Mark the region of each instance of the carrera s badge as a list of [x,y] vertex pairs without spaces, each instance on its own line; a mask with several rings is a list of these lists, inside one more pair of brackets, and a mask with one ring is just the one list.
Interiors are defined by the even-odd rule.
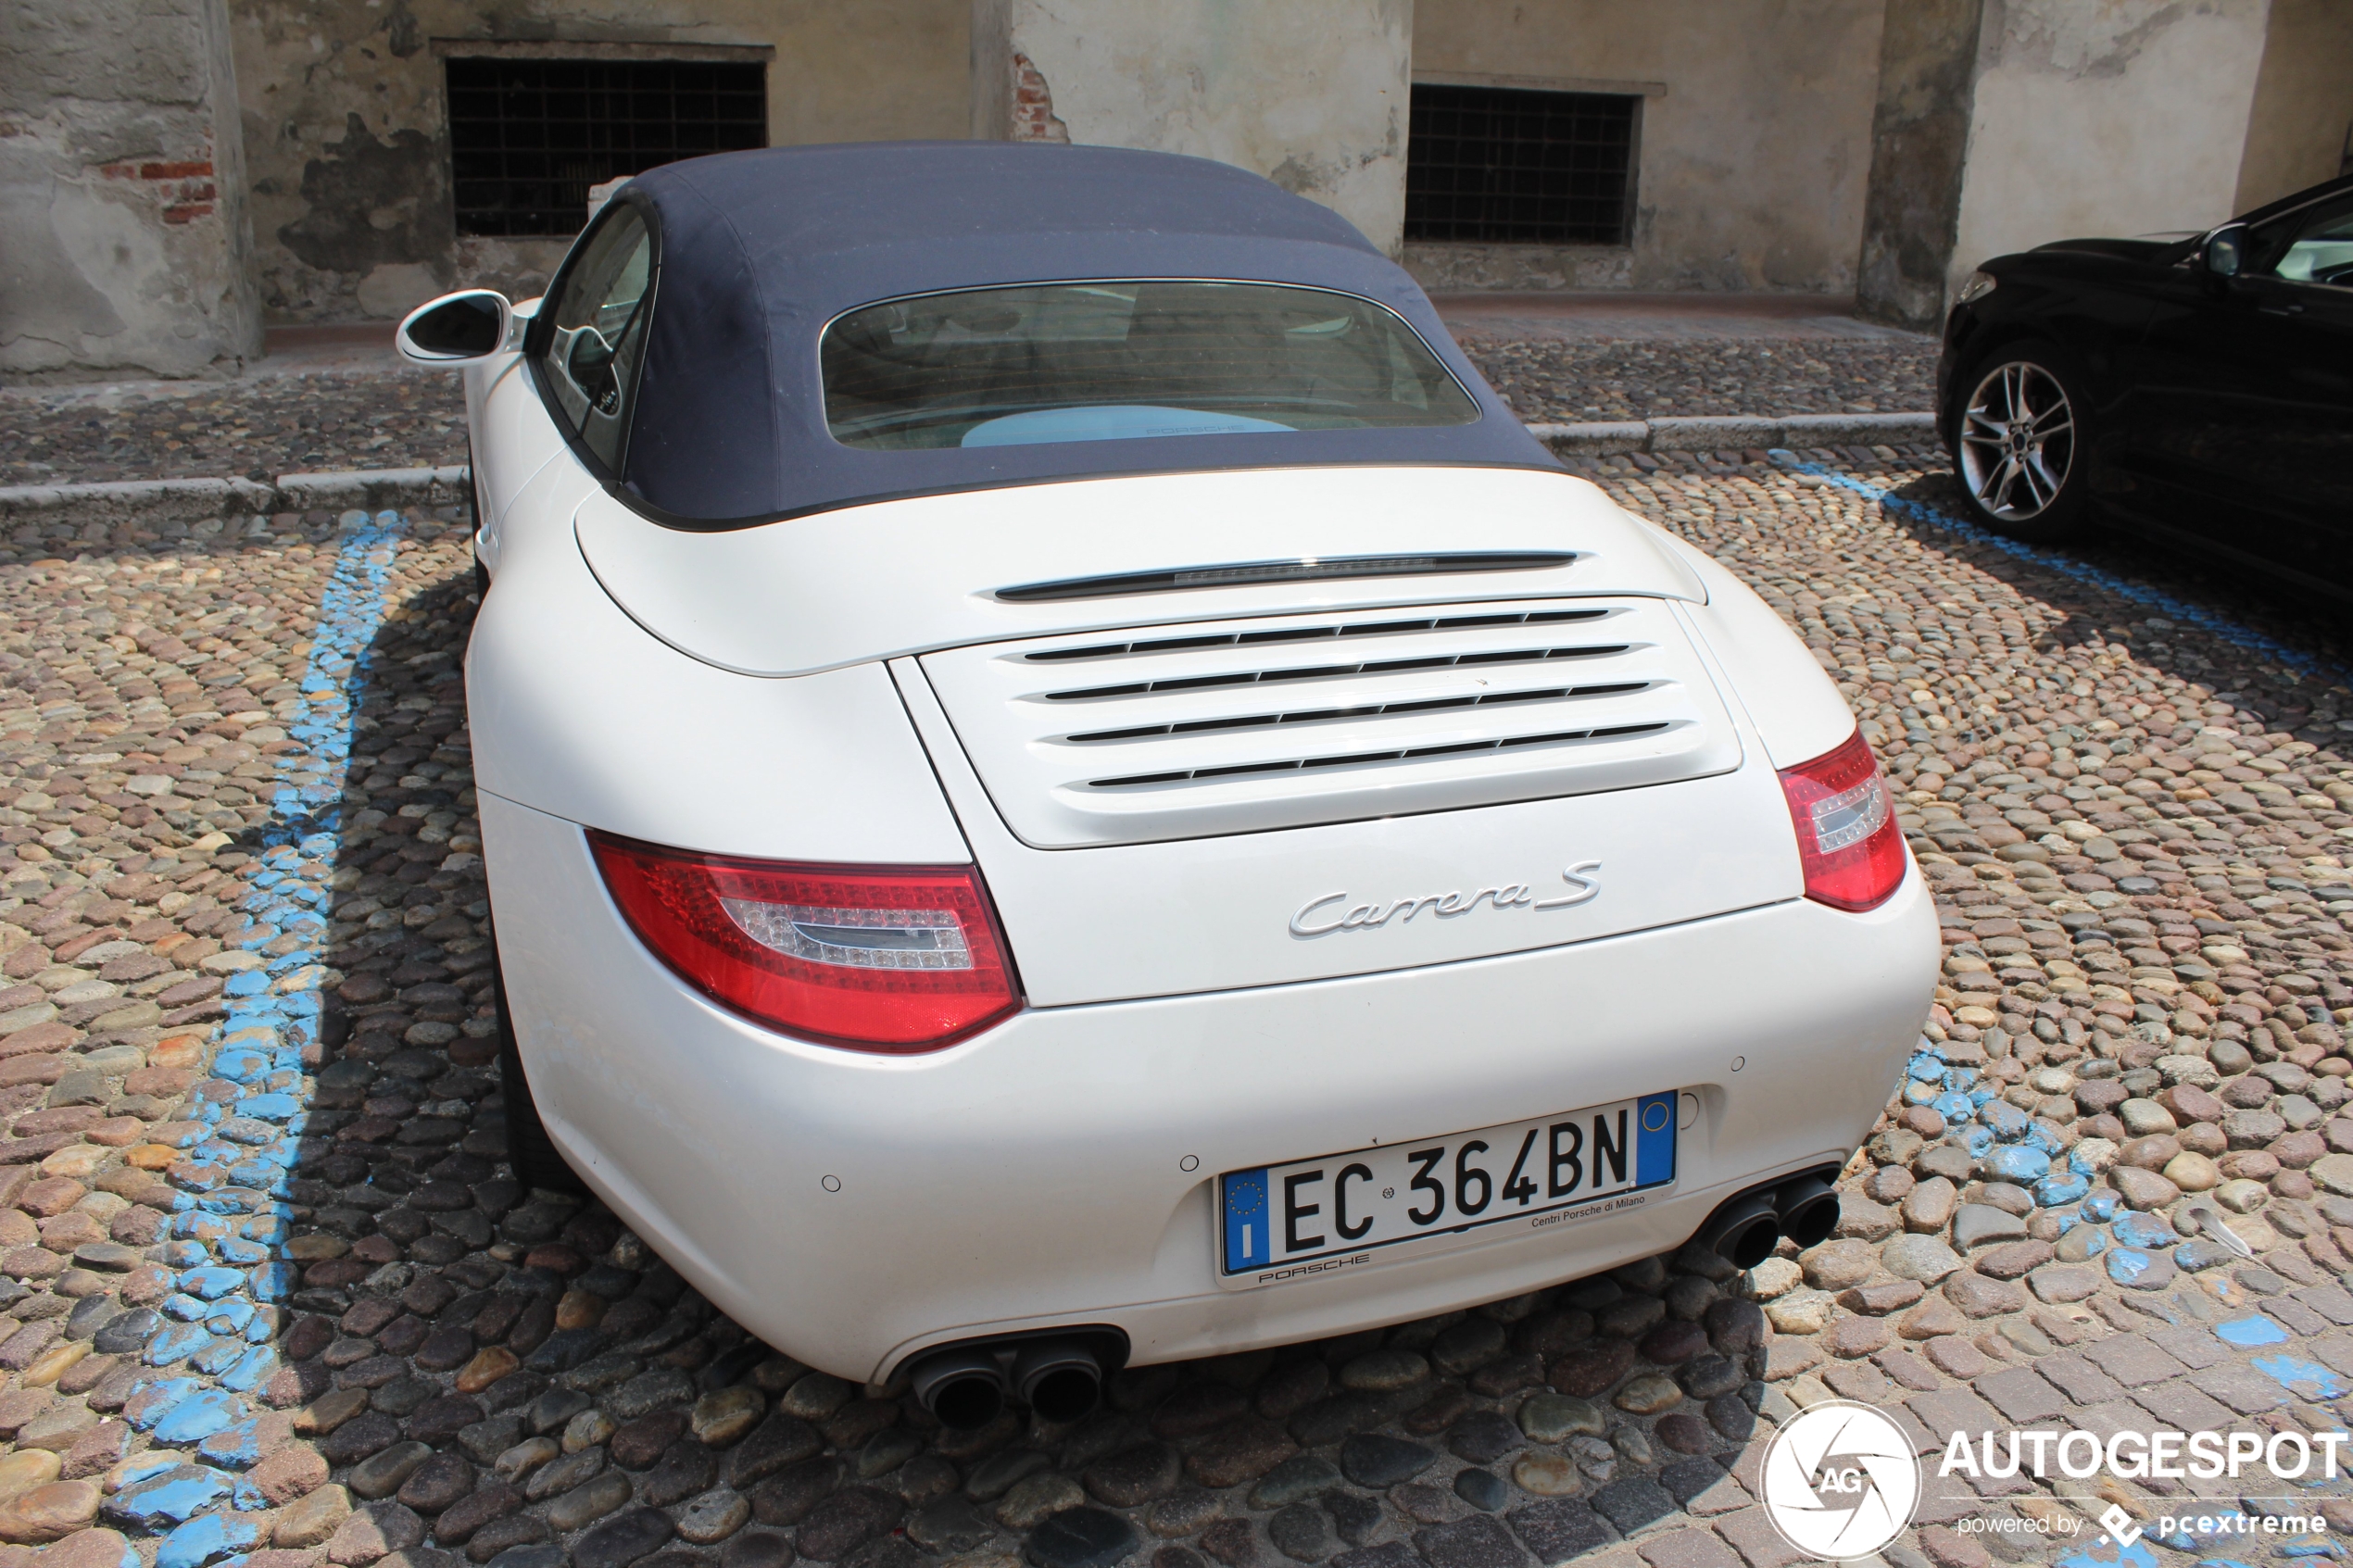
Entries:
[[1290,918],[1289,930],[1295,937],[1311,938],[1338,932],[1379,928],[1400,916],[1399,924],[1408,923],[1426,910],[1441,920],[1464,916],[1484,905],[1494,909],[1552,909],[1583,904],[1597,896],[1599,860],[1584,860],[1570,864],[1561,874],[1572,890],[1561,896],[1538,900],[1532,887],[1516,884],[1479,888],[1466,895],[1459,890],[1440,894],[1403,897],[1392,902],[1377,901],[1349,905],[1350,893],[1337,892],[1309,900]]

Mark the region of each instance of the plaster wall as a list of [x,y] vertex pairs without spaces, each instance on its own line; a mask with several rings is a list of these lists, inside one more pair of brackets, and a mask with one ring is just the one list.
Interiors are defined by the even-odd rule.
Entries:
[[1396,255],[1402,230],[1414,0],[1319,0],[1314,5],[1239,5],[1231,0],[973,0],[971,134],[984,139],[1063,141],[1189,154],[1239,166],[1340,212],[1387,253]]
[[451,204],[444,56],[554,44],[652,58],[690,56],[697,47],[774,50],[766,67],[771,144],[963,136],[968,126],[968,0],[376,0],[322,5],[313,0],[236,0],[233,38],[251,180],[255,266],[262,307],[272,321],[388,320],[443,291],[479,282],[523,298],[541,291],[570,239],[459,237]]
[[[1628,267],[1612,279],[1629,288],[1852,293],[1856,284],[1880,60],[1883,0],[1651,0],[1638,6],[1616,0],[1417,0],[1412,61],[1416,81],[1646,94],[1639,112],[1636,204]],[[1604,273],[1586,256],[1565,254],[1550,272],[1569,287]],[[1540,281],[1545,270],[1519,269],[1519,288]]]
[[2345,0],[2270,0],[2268,33],[2258,75],[2232,211],[2241,213],[2349,170],[2353,165],[2353,6]]
[[1982,31],[1957,232],[1945,282],[1950,292],[1984,258],[2062,238],[2201,230],[2232,215],[2266,31],[2267,0],[1988,0]]
[[259,321],[252,285],[235,90],[223,0],[8,0],[8,40],[0,52],[0,371],[14,379],[57,378],[107,370],[183,376],[230,372],[259,351]]

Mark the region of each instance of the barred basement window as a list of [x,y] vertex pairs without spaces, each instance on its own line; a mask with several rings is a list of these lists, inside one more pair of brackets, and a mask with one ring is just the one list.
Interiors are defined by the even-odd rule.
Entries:
[[1416,83],[1412,86],[1404,238],[1409,241],[1534,244],[1625,245],[1632,202],[1632,160],[1637,97],[1611,94]]
[[759,62],[451,57],[447,62],[452,172],[458,233],[492,236],[573,235],[585,224],[588,187],[685,157],[767,145],[765,65]]

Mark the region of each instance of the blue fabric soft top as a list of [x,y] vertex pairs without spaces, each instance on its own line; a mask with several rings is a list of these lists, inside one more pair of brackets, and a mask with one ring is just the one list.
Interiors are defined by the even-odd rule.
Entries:
[[[652,215],[659,237],[659,275],[625,462],[623,491],[637,507],[673,527],[744,526],[891,495],[1112,473],[1381,463],[1557,467],[1462,356],[1416,283],[1334,213],[1250,173],[1202,158],[1108,148],[964,142],[878,144],[757,150],[687,159],[636,175],[621,197]],[[1478,404],[1480,419],[1458,427],[1306,430],[1283,435],[1277,456],[1262,434],[1222,433],[903,450],[849,448],[828,434],[820,371],[819,335],[842,312],[902,295],[996,285],[1138,277],[1269,282],[1329,288],[1376,300],[1408,320]]]

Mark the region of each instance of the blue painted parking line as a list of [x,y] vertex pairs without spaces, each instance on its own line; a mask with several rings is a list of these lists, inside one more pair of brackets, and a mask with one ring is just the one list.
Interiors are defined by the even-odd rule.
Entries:
[[[255,922],[238,945],[267,962],[230,977],[211,1075],[237,1085],[233,1103],[207,1100],[195,1115],[211,1129],[170,1172],[177,1191],[163,1260],[176,1271],[176,1292],[162,1304],[170,1322],[149,1339],[142,1357],[157,1389],[179,1393],[141,1411],[159,1442],[197,1443],[198,1464],[233,1472],[247,1461],[250,1402],[279,1367],[270,1333],[272,1316],[256,1309],[291,1297],[297,1270],[274,1255],[286,1234],[286,1191],[305,1126],[305,1052],[320,1045],[323,943],[343,824],[341,804],[353,734],[403,517],[387,512],[346,514],[346,533],[321,600],[295,710],[283,721],[296,746],[277,758],[272,817],[261,827],[244,910]],[[189,1466],[168,1481],[117,1496],[113,1518],[170,1532],[156,1558],[157,1568],[191,1568],[248,1550],[258,1542],[249,1521],[214,1512],[267,1506],[244,1478]],[[184,1375],[193,1371],[211,1377],[211,1387]]]
[[2260,655],[2298,674],[2343,679],[2347,667],[2306,653],[2194,603],[2103,570],[2053,549],[2028,545],[1824,465],[1804,460],[1787,449],[1775,449],[1768,454],[1778,466],[1819,478],[1874,501],[1890,512],[1947,531],[1971,543],[1989,546],[2050,571],[2155,609],[2169,619],[2191,626]]

